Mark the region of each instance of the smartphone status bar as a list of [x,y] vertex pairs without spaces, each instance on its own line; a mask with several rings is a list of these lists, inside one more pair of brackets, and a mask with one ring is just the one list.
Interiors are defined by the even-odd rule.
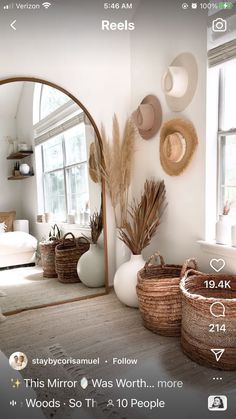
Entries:
[[212,9],[219,10],[229,10],[233,8],[234,6],[235,5],[231,2],[227,2],[209,3],[201,3],[193,2],[189,3],[185,2],[180,6],[185,10],[190,8],[193,9],[198,9],[208,10]]

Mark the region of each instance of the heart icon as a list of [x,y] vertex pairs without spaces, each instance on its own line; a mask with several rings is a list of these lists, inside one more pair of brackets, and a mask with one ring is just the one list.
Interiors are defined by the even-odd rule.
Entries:
[[222,259],[217,259],[213,258],[215,259],[211,259],[210,264],[211,267],[214,271],[219,272],[223,269],[225,265],[225,261]]

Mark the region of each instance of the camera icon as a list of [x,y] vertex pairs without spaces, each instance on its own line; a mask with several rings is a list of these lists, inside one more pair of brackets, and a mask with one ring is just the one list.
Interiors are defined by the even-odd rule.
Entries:
[[218,19],[213,20],[212,25],[212,31],[215,32],[226,32],[227,30],[227,22],[226,20],[221,18],[216,18]]

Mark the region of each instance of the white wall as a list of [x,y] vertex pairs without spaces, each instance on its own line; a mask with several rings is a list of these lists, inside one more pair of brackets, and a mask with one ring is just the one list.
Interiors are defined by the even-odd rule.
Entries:
[[[33,119],[33,99],[34,83],[24,83],[23,85],[16,116],[16,125],[18,141],[19,143],[22,142],[27,143],[30,149],[32,147],[33,131],[33,127],[32,123]],[[37,195],[35,177],[31,177],[18,182],[21,189],[20,193],[20,197],[22,204],[22,217],[29,220],[29,224],[30,232],[34,235],[34,228],[37,211]],[[33,155],[25,159],[20,162],[27,163],[34,168],[35,173],[35,156]]]
[[[206,19],[201,13],[191,14],[191,18],[183,18],[183,12],[177,3],[145,1],[139,6],[135,16],[136,30],[131,35],[131,90],[132,106],[134,110],[144,96],[151,93],[157,95],[161,102],[163,110],[163,121],[177,117],[181,117],[192,121],[197,131],[199,142],[197,149],[189,166],[185,172],[179,176],[175,177],[167,175],[161,167],[159,156],[159,133],[150,141],[139,140],[138,147],[135,158],[134,182],[133,189],[137,196],[146,178],[152,177],[164,179],[166,187],[168,206],[167,210],[157,234],[148,249],[143,253],[147,256],[159,249],[169,263],[182,263],[186,258],[194,256],[198,258],[201,267],[209,268],[208,259],[201,251],[197,240],[205,238],[205,154],[206,134],[205,130],[206,118],[206,74],[207,62],[206,58],[207,30]],[[166,103],[164,95],[161,89],[161,79],[168,66],[175,57],[181,52],[193,52],[198,64],[199,76],[196,94],[190,105],[181,113],[171,112]]]
[[0,192],[0,212],[5,211],[16,210],[16,215],[19,219],[22,213],[21,208],[20,191],[18,182],[7,180],[8,176],[11,176],[15,161],[13,160],[7,160],[6,158],[9,153],[9,145],[6,139],[9,135],[14,140],[16,136],[16,121],[14,117],[9,117],[5,116],[0,118]]
[[207,162],[206,179],[206,204],[205,208],[206,214],[206,240],[210,241],[215,238],[215,224],[218,216],[217,201],[217,140],[218,124],[219,88],[218,90],[219,82],[219,66],[208,69],[207,82],[207,132],[206,155]]

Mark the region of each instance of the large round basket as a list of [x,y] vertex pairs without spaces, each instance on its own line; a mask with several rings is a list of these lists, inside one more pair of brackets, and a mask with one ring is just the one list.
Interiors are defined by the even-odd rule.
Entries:
[[[196,268],[196,263],[195,259],[190,259],[186,261],[184,265],[172,265],[165,264],[163,257],[159,253],[155,253],[148,261],[145,265],[143,269],[138,272],[137,294],[139,303],[139,307],[143,321],[144,326],[155,333],[167,336],[180,336],[181,328],[181,295],[179,287],[180,279],[192,261],[194,267]],[[160,259],[160,265],[152,264],[152,262],[156,259]]]
[[198,363],[206,366],[224,370],[236,370],[236,275],[219,274],[215,275],[207,274],[203,274],[190,270],[186,274],[181,281],[180,287],[182,294],[182,320],[181,341],[182,349],[190,358]]
[[56,246],[60,243],[60,240],[51,240],[53,241],[41,242],[39,245],[41,257],[41,261],[43,270],[43,277],[50,278],[56,278],[57,274],[55,268],[55,250]]
[[[88,250],[90,245],[87,239],[83,237],[76,239],[72,233],[67,233],[63,238],[61,244],[56,245],[55,258],[55,262],[56,270],[58,277],[59,282],[68,283],[80,282],[77,272],[77,264],[80,256]],[[65,239],[70,235],[72,237],[69,239]]]

